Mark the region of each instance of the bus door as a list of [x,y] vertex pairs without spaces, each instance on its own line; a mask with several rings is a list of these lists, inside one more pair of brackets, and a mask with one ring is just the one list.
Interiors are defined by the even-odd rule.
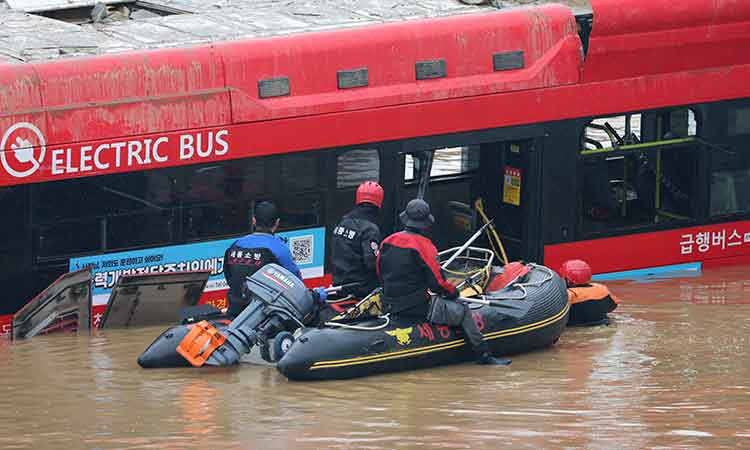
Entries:
[[544,141],[540,138],[505,141],[485,144],[481,145],[481,184],[480,193],[486,215],[493,220],[509,260],[539,261],[541,257],[541,242],[540,230],[541,210],[540,206],[541,190],[541,150]]
[[422,150],[408,150],[398,153],[398,164],[395,170],[399,176],[394,178],[398,179],[395,206],[392,211],[393,217],[392,221],[394,232],[403,228],[397,216],[411,199],[422,197],[429,203],[436,223],[427,233],[437,248],[441,250],[461,245],[474,232],[476,225],[476,216],[471,206],[475,193],[474,186],[478,183],[477,170],[479,163],[479,145],[460,142],[455,145],[444,146]]

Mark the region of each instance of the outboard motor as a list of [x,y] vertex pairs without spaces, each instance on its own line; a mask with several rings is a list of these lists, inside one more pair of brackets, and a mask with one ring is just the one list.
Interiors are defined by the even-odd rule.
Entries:
[[166,331],[138,358],[139,365],[144,368],[185,366],[189,364],[198,367],[205,364],[213,366],[225,366],[234,364],[255,345],[262,344],[280,332],[286,330],[295,330],[310,323],[316,317],[317,307],[312,294],[300,279],[279,265],[270,264],[263,267],[245,281],[250,303],[228,326],[218,328],[205,320],[193,325],[182,325]]

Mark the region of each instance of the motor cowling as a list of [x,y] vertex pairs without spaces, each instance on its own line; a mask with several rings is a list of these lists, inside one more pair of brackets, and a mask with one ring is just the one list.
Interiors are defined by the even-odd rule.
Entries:
[[251,299],[248,305],[221,333],[227,340],[212,353],[205,363],[209,365],[223,366],[237,363],[241,356],[249,352],[253,346],[274,336],[279,332],[285,330],[293,330],[314,320],[317,309],[313,296],[301,280],[284,268],[275,264],[267,264],[246,280],[246,294]]

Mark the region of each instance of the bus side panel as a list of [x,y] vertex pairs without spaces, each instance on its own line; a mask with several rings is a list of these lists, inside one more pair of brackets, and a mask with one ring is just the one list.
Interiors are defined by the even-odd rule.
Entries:
[[[391,105],[555,86],[576,83],[579,78],[581,62],[580,41],[570,9],[559,6],[544,6],[531,13],[527,11],[500,12],[495,14],[467,15],[341,31],[325,32],[247,42],[240,41],[216,44],[216,48],[222,54],[227,73],[227,85],[232,87],[233,113],[236,121],[251,121],[379,107]],[[338,89],[337,71],[367,68],[367,88]],[[436,60],[445,61],[445,76],[415,82],[415,62]],[[259,95],[258,81],[288,77],[289,95],[262,99]],[[493,53],[523,51],[523,67],[499,71],[493,71]]]
[[551,245],[546,246],[544,252],[544,264],[557,270],[564,261],[571,259],[583,259],[589,263],[593,272],[597,274],[694,262],[706,262],[714,264],[750,256],[750,220],[716,224],[647,233],[632,234],[614,237]]
[[210,46],[186,49],[174,49],[110,56],[104,56],[34,65],[41,81],[40,87],[42,100],[49,113],[49,132],[46,137],[49,145],[125,136],[223,125],[231,122],[229,98],[224,85],[224,74],[221,62]]
[[0,64],[0,128],[3,132],[15,124],[21,122],[35,122],[42,133],[47,129],[41,109],[43,105],[39,87],[40,80],[33,66],[20,64],[4,65]]
[[[750,26],[750,1],[726,1],[682,0],[677,7],[673,0],[622,0],[618,1],[592,0],[594,23],[583,73],[583,80],[587,82],[718,67],[750,63],[750,52],[737,50],[750,48],[750,35],[747,31]],[[707,8],[712,14],[706,14]]]

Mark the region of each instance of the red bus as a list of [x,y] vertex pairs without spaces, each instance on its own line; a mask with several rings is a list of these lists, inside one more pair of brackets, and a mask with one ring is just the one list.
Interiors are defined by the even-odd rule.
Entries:
[[[461,241],[478,223],[470,206],[480,197],[502,236],[511,259],[534,260],[555,267],[570,257],[587,259],[596,274],[700,264],[748,262],[750,250],[750,51],[750,6],[748,2],[593,0],[591,13],[575,15],[569,7],[553,5],[434,18],[174,48],[0,65],[0,193],[3,209],[1,314],[11,314],[58,275],[86,264],[94,267],[95,294],[104,295],[120,274],[142,271],[213,270],[208,296],[222,296],[221,259],[227,240],[249,232],[248,214],[257,200],[272,199],[280,206],[289,243],[306,276],[316,282],[326,274],[326,233],[351,205],[358,182],[377,178],[385,188],[384,232],[396,229],[398,211],[415,195],[420,179],[429,183],[426,196],[439,219],[432,236],[441,249]],[[451,163],[425,169],[429,154]]]

